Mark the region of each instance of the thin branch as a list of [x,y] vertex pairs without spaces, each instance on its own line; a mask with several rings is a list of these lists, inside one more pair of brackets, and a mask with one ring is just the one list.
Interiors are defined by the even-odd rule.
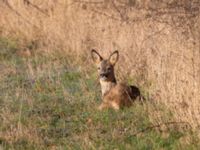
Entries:
[[12,8],[12,7],[7,0],[3,0],[3,1],[7,7],[19,17],[23,19],[21,20],[23,20],[30,25],[35,26],[33,27],[39,28],[39,27],[33,24],[28,20],[21,15],[18,11]]
[[167,123],[162,123],[155,125],[149,126],[145,128],[135,132],[134,134],[130,135],[131,136],[137,136],[139,134],[153,129],[158,128],[164,125],[168,125],[181,124],[185,124],[189,126],[191,128],[192,128],[190,124],[187,122],[165,122]]
[[96,1],[98,2],[91,1],[87,1],[79,0],[74,1],[77,3],[81,3],[92,4],[101,4],[105,2],[103,1]]
[[159,30],[156,32],[155,32],[152,34],[148,36],[143,40],[142,41],[140,47],[142,49],[145,42],[146,41],[154,36],[155,36],[162,33],[162,30],[163,32],[166,27],[163,27],[163,28]]
[[107,14],[107,13],[102,12],[95,9],[92,9],[90,10],[96,13],[107,17],[114,20],[121,21],[121,19],[115,17]]
[[49,14],[47,13],[36,5],[32,3],[28,0],[24,0],[24,4],[29,5],[37,10],[45,15],[49,17]]
[[120,14],[121,20],[126,21],[124,20],[128,20],[126,19],[129,17],[125,16],[126,15],[122,13],[115,3],[114,0],[112,2],[112,4],[116,11]]

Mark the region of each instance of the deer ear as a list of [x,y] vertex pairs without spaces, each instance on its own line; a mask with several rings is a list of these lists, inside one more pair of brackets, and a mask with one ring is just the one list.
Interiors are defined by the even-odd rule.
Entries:
[[91,55],[92,59],[96,64],[102,61],[103,59],[103,58],[96,50],[92,49],[91,51]]
[[115,65],[118,60],[119,56],[119,52],[117,50],[112,53],[111,54],[109,58],[109,60],[112,65]]

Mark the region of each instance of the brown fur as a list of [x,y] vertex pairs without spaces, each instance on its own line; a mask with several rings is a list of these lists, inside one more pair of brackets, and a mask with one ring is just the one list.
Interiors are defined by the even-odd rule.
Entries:
[[140,96],[140,92],[138,88],[134,86],[129,86],[123,83],[117,83],[115,77],[114,70],[114,66],[118,59],[119,55],[118,51],[113,52],[108,59],[103,59],[103,58],[97,51],[93,50],[91,51],[92,57],[98,68],[98,71],[100,79],[101,88],[103,100],[101,105],[99,107],[100,110],[107,108],[112,108],[116,110],[117,110],[125,106],[129,107],[136,98]]

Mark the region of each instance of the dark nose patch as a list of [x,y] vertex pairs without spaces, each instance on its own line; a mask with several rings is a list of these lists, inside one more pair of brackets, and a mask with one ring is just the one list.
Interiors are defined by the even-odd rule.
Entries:
[[108,74],[106,73],[102,73],[101,72],[100,77],[108,77]]

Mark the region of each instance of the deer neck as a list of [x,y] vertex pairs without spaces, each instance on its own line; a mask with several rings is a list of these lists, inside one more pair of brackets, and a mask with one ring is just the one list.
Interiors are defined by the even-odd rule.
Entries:
[[111,88],[115,86],[117,83],[116,84],[116,79],[115,78],[111,81],[106,81],[100,80],[102,95],[103,97],[109,92]]

